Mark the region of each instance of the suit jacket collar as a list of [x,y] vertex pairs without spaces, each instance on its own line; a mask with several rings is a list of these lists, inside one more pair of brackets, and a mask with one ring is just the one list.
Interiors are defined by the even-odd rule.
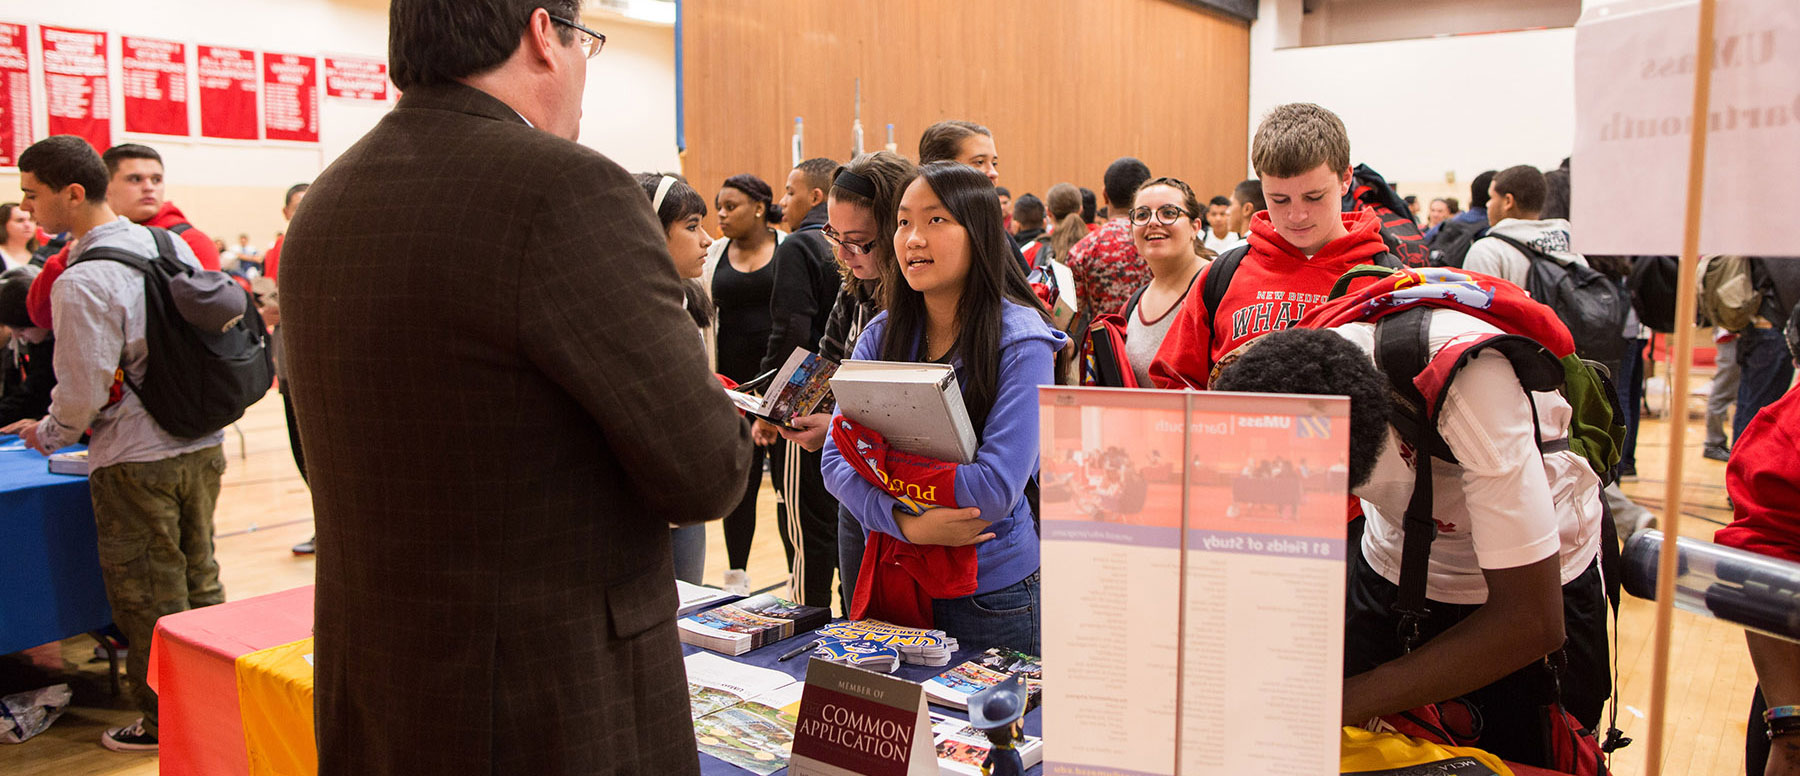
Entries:
[[497,120],[529,125],[519,112],[493,95],[459,82],[448,82],[440,84],[416,85],[404,92],[396,105],[396,109],[444,110],[468,114]]

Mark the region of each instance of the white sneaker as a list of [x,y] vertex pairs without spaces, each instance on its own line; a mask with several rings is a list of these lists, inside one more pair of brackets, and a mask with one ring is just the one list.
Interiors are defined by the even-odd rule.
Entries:
[[750,588],[747,572],[741,569],[731,569],[724,572],[723,589],[732,594],[742,596],[748,596]]

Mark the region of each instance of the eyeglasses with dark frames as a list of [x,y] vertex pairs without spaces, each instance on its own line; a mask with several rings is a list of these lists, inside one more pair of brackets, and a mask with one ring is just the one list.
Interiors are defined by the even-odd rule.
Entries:
[[1153,216],[1158,223],[1165,226],[1170,225],[1183,218],[1193,219],[1195,216],[1184,209],[1174,205],[1163,205],[1153,210],[1147,206],[1139,206],[1129,211],[1129,219],[1131,224],[1135,226],[1143,226],[1149,223]]
[[828,226],[820,231],[833,245],[841,248],[850,255],[871,255],[877,240],[872,240],[862,243],[851,242],[846,240],[834,230]]
[[587,59],[591,59],[597,56],[603,48],[606,41],[605,35],[584,26],[574,21],[554,15],[548,15],[552,21],[574,29],[583,34],[581,44],[585,50]]

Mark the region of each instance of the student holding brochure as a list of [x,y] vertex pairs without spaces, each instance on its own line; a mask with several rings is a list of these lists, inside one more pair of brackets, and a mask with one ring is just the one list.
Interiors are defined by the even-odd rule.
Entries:
[[[932,461],[889,450],[879,434],[836,414],[824,449],[823,472],[829,489],[866,530],[869,538],[851,616],[875,616],[905,625],[937,627],[972,647],[1003,646],[1034,654],[1039,650],[1038,540],[1027,487],[1037,472],[1038,435],[1037,386],[1054,383],[1056,353],[1068,342],[1036,301],[1010,252],[993,186],[982,174],[954,162],[925,164],[900,200],[894,246],[899,262],[883,267],[886,310],[869,323],[854,352],[856,359],[952,364],[979,444],[973,462],[962,464]],[[895,460],[935,478],[931,489],[908,488],[881,469]],[[906,507],[876,481],[885,480],[908,496]]]

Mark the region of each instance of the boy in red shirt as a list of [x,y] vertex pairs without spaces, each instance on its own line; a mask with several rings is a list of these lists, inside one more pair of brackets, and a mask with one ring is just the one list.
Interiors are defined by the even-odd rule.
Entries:
[[1324,301],[1337,278],[1354,266],[1375,263],[1386,250],[1375,215],[1367,211],[1341,213],[1341,200],[1352,184],[1349,141],[1342,121],[1330,111],[1311,103],[1292,103],[1276,107],[1263,118],[1252,142],[1252,164],[1261,179],[1267,210],[1255,214],[1251,220],[1248,246],[1233,249],[1203,270],[1196,284],[1205,289],[1210,273],[1235,266],[1215,311],[1205,302],[1184,304],[1149,371],[1152,378],[1161,388],[1207,388],[1219,365],[1233,352],[1256,337],[1294,325],[1310,307]]

